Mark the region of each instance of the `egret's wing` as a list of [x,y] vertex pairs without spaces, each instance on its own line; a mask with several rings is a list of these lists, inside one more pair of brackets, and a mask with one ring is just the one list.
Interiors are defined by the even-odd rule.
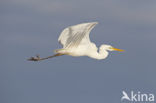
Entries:
[[63,46],[63,48],[69,48],[76,47],[81,44],[84,44],[82,45],[89,43],[90,43],[89,35],[91,30],[94,28],[97,23],[98,22],[93,22],[89,23],[84,23],[68,27],[64,29],[58,39],[58,40]]

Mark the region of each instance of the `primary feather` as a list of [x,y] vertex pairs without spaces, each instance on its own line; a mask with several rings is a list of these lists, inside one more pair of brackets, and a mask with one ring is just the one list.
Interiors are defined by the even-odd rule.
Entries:
[[63,30],[58,39],[58,41],[62,44],[63,48],[70,48],[77,47],[82,44],[84,45],[88,45],[88,43],[90,43],[89,35],[91,30],[95,27],[96,24],[99,24],[96,22],[92,22],[90,23],[84,23],[68,27]]

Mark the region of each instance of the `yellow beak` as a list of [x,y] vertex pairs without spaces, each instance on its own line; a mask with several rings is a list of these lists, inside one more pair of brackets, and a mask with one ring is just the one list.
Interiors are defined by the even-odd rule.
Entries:
[[116,48],[112,48],[113,50],[123,52],[124,50]]

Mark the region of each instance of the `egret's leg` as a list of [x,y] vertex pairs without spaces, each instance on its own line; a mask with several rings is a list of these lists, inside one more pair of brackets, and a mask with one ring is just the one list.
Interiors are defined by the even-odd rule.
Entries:
[[26,60],[31,61],[38,61],[47,59],[59,56],[63,55],[65,54],[58,53],[57,54],[43,58],[39,58],[41,57],[38,55],[35,56],[37,57],[32,57]]

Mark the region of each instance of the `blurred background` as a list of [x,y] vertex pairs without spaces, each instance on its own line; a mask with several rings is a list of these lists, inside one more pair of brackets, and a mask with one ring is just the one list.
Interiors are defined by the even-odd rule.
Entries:
[[[122,0],[118,1],[114,0],[1,0],[0,3],[0,85],[0,103],[116,103],[120,103],[123,89],[128,93],[132,90],[137,93],[139,91],[142,93],[151,93],[156,94],[156,83],[155,79],[156,67],[155,59],[156,47],[155,48],[156,40],[156,0],[127,0],[129,1]],[[109,44],[115,47],[126,50],[124,53],[116,52],[111,52],[107,59],[98,61],[87,57],[77,57],[63,56],[38,62],[32,62],[25,60],[39,53],[42,58],[53,54],[53,50],[61,47],[57,40],[61,32],[65,27],[85,22],[93,22],[98,20],[99,24],[92,30],[90,37],[92,41],[96,43],[98,47],[102,44]]]

